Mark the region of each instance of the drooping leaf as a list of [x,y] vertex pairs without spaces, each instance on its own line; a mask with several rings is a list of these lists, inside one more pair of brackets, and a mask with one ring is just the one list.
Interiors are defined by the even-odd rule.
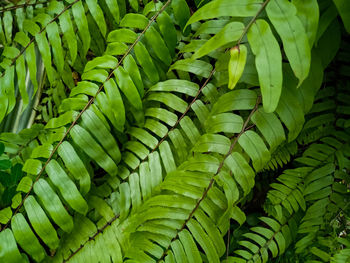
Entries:
[[278,104],[282,89],[282,58],[279,45],[266,21],[258,19],[252,26],[248,32],[248,40],[251,46],[252,50],[256,57],[255,62],[259,77],[259,81],[262,94],[263,105],[266,112],[273,112],[276,108]]
[[308,75],[310,67],[311,55],[309,41],[302,23],[297,15],[297,8],[292,3],[287,0],[271,0],[266,7],[267,14],[272,23],[282,40],[284,49],[293,71],[295,75],[299,80],[299,87]]

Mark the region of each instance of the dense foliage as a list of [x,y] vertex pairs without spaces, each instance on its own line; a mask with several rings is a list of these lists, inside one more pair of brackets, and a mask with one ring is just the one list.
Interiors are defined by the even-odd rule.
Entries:
[[155,1],[143,0],[2,0],[0,7],[0,262],[227,262],[350,262],[350,194],[350,63],[350,2],[346,0],[180,0]]

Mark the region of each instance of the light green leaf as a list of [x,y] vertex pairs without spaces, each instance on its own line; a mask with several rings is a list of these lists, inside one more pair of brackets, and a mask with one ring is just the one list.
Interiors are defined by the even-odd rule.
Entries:
[[219,153],[225,155],[229,151],[231,143],[230,140],[226,137],[222,135],[206,134],[205,134],[200,137],[198,141],[195,145],[192,150],[194,152],[199,152],[203,153],[210,152],[214,152]]
[[[171,2],[171,6],[173,10],[174,14],[175,20],[178,24],[183,32],[184,30],[185,32],[186,26],[185,25],[191,16],[190,9],[186,1],[184,0],[174,0]],[[187,32],[184,34],[187,35]]]
[[22,214],[18,213],[12,218],[11,223],[11,227],[16,240],[23,250],[31,256],[35,261],[39,262],[43,260],[43,259],[46,255],[46,253],[44,249],[40,244],[37,238],[34,234],[32,230]]
[[78,155],[73,147],[68,141],[64,141],[59,147],[58,149],[58,153],[64,162],[65,165],[69,172],[73,175],[76,180],[79,180],[80,186],[80,191],[82,195],[83,195],[87,194],[90,189],[90,176],[84,165],[84,164]]
[[53,184],[58,188],[65,201],[76,211],[84,215],[87,213],[88,207],[86,202],[81,195],[73,182],[68,176],[62,168],[57,162],[56,160],[51,160],[46,167],[45,170]]
[[59,18],[60,27],[63,34],[63,36],[68,46],[68,47],[70,54],[71,60],[71,64],[74,64],[76,58],[77,52],[77,42],[71,19],[69,12],[63,12]]
[[115,124],[117,125],[116,128],[121,131],[123,131],[125,122],[125,110],[123,100],[121,96],[118,88],[114,80],[113,79],[109,79],[108,81],[104,83],[104,86],[106,94],[108,98],[108,100],[113,107],[111,109],[115,118]]
[[55,223],[66,232],[70,232],[73,228],[73,220],[64,207],[60,200],[58,196],[53,190],[49,184],[43,179],[39,179],[34,185],[34,192],[38,197],[48,213]]
[[71,135],[74,141],[87,155],[104,169],[108,173],[113,176],[117,174],[118,169],[116,165],[112,159],[108,156],[102,148],[95,140],[90,134],[90,133],[80,126],[75,124],[71,131]]
[[248,32],[248,40],[251,46],[252,50],[256,57],[255,60],[256,66],[258,73],[260,86],[262,94],[263,105],[266,112],[272,112],[276,109],[281,94],[282,86],[282,58],[279,45],[266,21],[258,19],[252,26]]
[[147,18],[143,15],[139,14],[129,13],[125,15],[121,21],[120,24],[121,27],[127,27],[141,29],[141,30],[145,29],[149,22]]
[[114,57],[109,55],[102,55],[104,56],[97,57],[87,62],[84,69],[84,72],[86,72],[96,68],[109,69],[114,69],[117,65],[119,60]]
[[310,67],[311,55],[309,41],[302,23],[297,16],[297,9],[292,3],[287,0],[273,0],[268,3],[266,10],[268,16],[282,40],[285,52],[295,75],[299,80],[299,87],[308,75]]
[[72,9],[72,13],[74,18],[75,23],[76,23],[79,35],[81,40],[82,40],[83,46],[82,55],[85,56],[87,52],[90,47],[91,38],[90,34],[85,33],[89,31],[88,24],[84,9],[82,2],[79,1],[73,5],[71,9]]
[[52,249],[56,249],[59,244],[59,240],[56,232],[54,228],[46,215],[44,211],[37,202],[33,196],[28,196],[24,203],[24,207],[32,227],[40,238]]
[[231,42],[234,42],[238,40],[243,32],[244,28],[244,24],[239,22],[232,22],[228,24],[214,36],[211,38],[194,53],[192,58],[197,59],[213,51],[218,48],[222,47]]
[[17,186],[16,191],[20,191],[26,193],[30,191],[32,184],[33,183],[31,178],[28,176],[24,176],[26,177],[23,177]]
[[27,159],[22,169],[24,172],[35,175],[39,174],[42,168],[42,164],[39,160],[33,159]]
[[265,164],[271,159],[270,153],[267,149],[264,142],[258,134],[250,130],[248,130],[241,135],[238,141],[239,143],[242,147],[247,153],[250,157],[252,159],[254,168],[257,172],[264,168]]
[[119,23],[120,16],[119,9],[118,1],[116,0],[105,0],[106,4],[107,4],[108,8],[112,15],[116,23]]
[[103,147],[107,152],[111,158],[116,162],[114,163],[119,163],[121,156],[119,148],[117,143],[115,139],[103,122],[92,110],[88,109],[82,114],[82,122],[83,126],[89,130],[90,132],[97,140]]
[[198,222],[193,219],[191,219],[187,224],[187,226],[190,231],[195,239],[200,245],[203,249],[207,257],[209,262],[217,263],[220,262],[219,257],[212,241],[204,231],[203,229]]
[[245,0],[243,3],[242,0],[215,0],[205,5],[195,12],[187,22],[186,27],[189,25],[201,20],[208,19],[217,18],[223,16],[243,17],[247,17],[254,16],[258,11],[262,4],[262,0]]
[[142,110],[142,102],[140,96],[140,95],[129,74],[122,67],[118,67],[115,71],[114,69],[114,75],[115,73],[117,83],[120,88],[129,101],[136,109],[141,110]]
[[1,262],[12,263],[22,263],[27,262],[25,259],[20,253],[17,247],[17,244],[12,232],[10,229],[4,229],[4,230],[0,232],[0,260]]
[[172,79],[161,82],[159,82],[155,85],[150,88],[149,91],[160,91],[173,92],[177,92],[189,95],[193,97],[197,94],[199,88],[197,84],[193,82],[185,80],[177,79]]
[[226,94],[222,95],[214,105],[211,112],[212,115],[231,111],[236,110],[249,110],[253,109],[256,103],[257,98],[257,94],[254,91],[246,89],[241,89],[243,90],[237,90],[225,93]]
[[97,0],[86,0],[86,3],[92,16],[96,23],[103,37],[106,37],[107,28],[104,16],[104,14],[97,2]]
[[125,69],[130,76],[138,91],[140,95],[140,97],[143,97],[144,95],[144,87],[139,69],[133,56],[129,54],[130,55],[126,56],[123,62],[124,69]]
[[271,113],[267,113],[261,108],[256,111],[252,117],[252,121],[256,124],[259,130],[263,135],[267,142],[269,143],[271,151],[273,151],[286,139],[285,136],[283,127],[281,123],[278,119],[275,114]]
[[205,127],[208,133],[217,133],[221,132],[230,133],[238,133],[241,131],[243,124],[243,118],[238,115],[231,113],[222,113],[211,116],[207,121],[206,120]]
[[209,63],[201,60],[183,59],[182,60],[178,60],[173,64],[171,66],[169,70],[180,70],[192,73],[196,75],[202,76],[208,78],[212,69],[212,65]]
[[134,49],[136,58],[149,80],[154,84],[158,82],[159,80],[159,75],[156,66],[155,66],[149,53],[145,47],[141,42],[139,42],[135,45]]
[[319,9],[318,5],[317,0],[293,0],[292,3],[296,6],[297,10],[297,15],[300,19],[304,26],[307,35],[309,40],[309,46],[312,47],[315,41],[316,36],[318,27],[319,17]]
[[[16,61],[16,73],[18,80],[18,86],[23,102],[23,106],[22,110],[23,112],[26,108],[29,102],[29,97],[27,92],[25,78],[26,80],[26,74],[25,61],[23,56],[20,56]],[[1,101],[0,103],[1,105]],[[0,118],[1,120],[1,116]]]
[[155,28],[156,27],[152,26],[150,27],[149,27],[145,34],[145,38],[147,42],[150,47],[157,47],[153,49],[157,57],[168,66],[171,64],[172,60],[168,49],[163,39],[159,33]]
[[11,219],[12,215],[12,211],[10,207],[6,207],[6,208],[0,210],[0,223],[2,224],[6,224]]

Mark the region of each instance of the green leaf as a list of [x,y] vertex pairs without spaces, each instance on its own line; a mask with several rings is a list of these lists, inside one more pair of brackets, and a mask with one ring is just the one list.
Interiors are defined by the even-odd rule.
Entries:
[[37,44],[39,50],[42,57],[43,63],[44,63],[48,78],[51,84],[53,84],[55,81],[55,72],[52,66],[52,58],[50,48],[50,46],[46,37],[46,35],[45,30],[44,32],[40,34],[36,34],[35,37]]
[[234,152],[226,158],[225,163],[230,169],[232,172],[236,181],[242,188],[245,194],[248,194],[251,189],[254,185],[254,178],[255,174],[253,170],[249,165],[242,155],[237,152]]
[[333,0],[333,1],[336,6],[344,24],[344,26],[347,32],[350,33],[350,5],[349,1],[343,0]]
[[115,58],[115,57],[108,55],[102,55],[104,56],[97,57],[87,62],[84,69],[84,72],[86,72],[96,68],[100,68],[104,69],[108,68],[109,69],[115,69],[118,63],[118,59]]
[[11,218],[12,216],[12,211],[10,207],[6,207],[6,208],[0,210],[0,223],[3,224],[7,224]]
[[11,164],[12,165],[10,160],[0,160],[0,170],[6,170],[11,168]]
[[[68,46],[68,47],[70,54],[71,60],[71,64],[74,64],[76,58],[77,52],[77,42],[71,19],[69,12],[63,12],[61,16],[59,18],[60,27],[63,34],[63,36]],[[89,1],[87,1],[88,6],[89,5]]]
[[120,88],[129,101],[136,109],[141,110],[142,110],[142,102],[140,96],[140,95],[130,76],[122,67],[118,67],[115,71],[114,69],[114,75],[115,73],[117,83]]
[[309,41],[302,23],[297,16],[297,9],[292,3],[287,0],[273,0],[268,3],[266,10],[268,16],[282,40],[284,49],[293,71],[295,75],[299,80],[298,88],[308,75],[310,67],[311,55]]
[[193,236],[203,249],[205,253],[207,256],[209,262],[220,262],[219,257],[214,246],[214,245],[211,240],[205,232],[198,222],[193,219],[191,219],[187,224],[187,226],[192,234]]
[[21,193],[18,193],[14,195],[11,201],[11,208],[15,209],[20,205],[22,201],[22,197]]
[[278,119],[275,114],[271,113],[267,113],[261,108],[256,111],[252,117],[252,121],[256,124],[258,128],[263,135],[267,142],[269,143],[271,151],[272,152],[286,139],[285,136],[283,127],[281,123]]
[[174,25],[171,18],[166,12],[162,12],[157,18],[157,23],[159,27],[159,29],[168,48],[170,53],[171,57],[175,57],[175,50],[177,42],[177,33]]
[[34,192],[38,197],[48,213],[53,220],[60,228],[66,232],[71,232],[73,228],[73,220],[64,207],[60,200],[58,196],[44,179],[39,179],[34,185]]
[[163,103],[169,107],[173,109],[182,113],[185,112],[185,111],[187,107],[187,103],[183,100],[177,96],[171,93],[158,92],[156,93],[151,93],[147,98],[147,100],[154,101],[158,101]]
[[20,253],[17,247],[17,244],[12,232],[10,229],[4,229],[4,230],[0,232],[0,252],[1,250],[0,257],[0,262],[17,263],[27,262],[25,259]]
[[171,66],[169,70],[180,70],[192,73],[196,75],[202,76],[208,78],[212,69],[212,65],[207,62],[201,60],[183,59],[182,60],[178,60],[173,64]]
[[216,49],[226,45],[227,44],[231,42],[234,42],[238,40],[242,34],[244,29],[244,24],[239,22],[232,22],[228,24],[214,36],[211,38],[194,53],[192,58],[197,59],[203,56],[208,54]]
[[149,80],[154,84],[158,82],[159,80],[159,75],[157,70],[155,66],[149,53],[145,47],[141,42],[139,42],[135,45],[134,49],[136,57],[136,58],[144,71]]
[[258,19],[251,27],[248,33],[248,40],[251,46],[252,50],[256,57],[255,60],[256,66],[258,73],[264,109],[267,112],[273,112],[276,108],[278,104],[282,88],[282,58],[279,45],[266,21]]
[[126,56],[123,62],[124,69],[127,71],[136,87],[140,95],[140,97],[143,97],[144,95],[144,87],[139,69],[133,56],[129,54],[130,55]]
[[123,131],[125,122],[125,110],[123,100],[121,96],[118,88],[114,80],[113,79],[109,79],[108,81],[104,83],[104,86],[107,97],[111,105],[113,105],[113,109],[112,107],[111,109],[115,118],[115,124],[117,125],[116,127],[119,131]]
[[[25,60],[23,56],[21,56],[17,59],[16,64],[16,73],[18,80],[18,86],[23,102],[23,106],[22,110],[23,112],[26,108],[29,102],[29,97],[27,92],[25,78],[26,80],[26,73]],[[1,116],[0,118],[1,120]]]
[[92,16],[96,23],[103,37],[106,37],[107,28],[104,16],[104,14],[100,7],[97,3],[97,0],[86,0],[86,3]]
[[11,227],[16,240],[23,250],[27,253],[35,260],[38,262],[42,261],[43,259],[46,255],[46,253],[44,249],[40,244],[37,238],[34,234],[32,230],[22,214],[18,213],[12,218],[11,223]]
[[212,115],[231,111],[236,110],[249,110],[253,109],[256,103],[257,97],[256,93],[251,90],[244,89],[240,90],[237,90],[225,93],[226,94],[222,95],[214,105],[211,112]]
[[116,162],[114,163],[119,163],[121,156],[119,148],[117,143],[112,135],[103,122],[92,110],[88,109],[82,114],[82,125],[90,131],[90,132],[97,140],[103,147],[107,152],[111,158]]
[[91,38],[90,34],[85,33],[89,31],[88,24],[84,9],[82,2],[79,1],[73,5],[72,8],[72,12],[74,19],[75,23],[76,23],[79,35],[83,45],[82,55],[85,56],[87,52],[90,47]]
[[39,160],[35,159],[27,159],[24,165],[22,170],[27,173],[35,175],[39,174],[42,168],[42,164]]
[[205,5],[198,10],[191,16],[186,25],[187,26],[201,20],[208,19],[216,18],[224,16],[243,17],[247,17],[254,16],[258,11],[262,3],[262,0],[246,0],[243,2],[240,0],[215,0]]
[[24,176],[26,177],[23,177],[17,186],[16,191],[20,191],[26,193],[28,193],[30,191],[32,184],[33,183],[31,178],[28,176]]
[[112,15],[116,23],[119,23],[120,15],[118,1],[116,0],[105,0],[106,4],[107,4],[108,8]]
[[46,244],[52,249],[56,249],[59,244],[59,240],[56,232],[54,228],[50,222],[44,211],[37,202],[33,196],[28,196],[24,202],[24,207],[30,222],[33,228],[37,234],[44,242]]
[[136,28],[141,30],[145,29],[149,22],[147,18],[143,15],[139,14],[129,13],[125,15],[121,21],[120,24],[121,27],[125,27]]
[[84,165],[82,161],[70,143],[66,141],[65,141],[59,146],[58,151],[58,153],[64,162],[65,166],[68,168],[69,172],[73,175],[75,179],[80,181],[80,191],[84,196],[90,189],[90,176]]
[[0,156],[4,153],[5,149],[5,145],[4,144],[0,142]]
[[114,30],[109,33],[107,38],[107,42],[115,42],[132,43],[137,39],[137,34],[133,31],[129,29],[123,28],[115,30]]
[[238,115],[231,113],[220,113],[222,114],[217,114],[212,116],[208,118],[205,124],[206,131],[209,133],[217,133],[221,132],[230,133],[239,133],[241,130],[243,126],[243,118]]
[[234,88],[241,77],[243,73],[245,67],[247,56],[247,49],[245,45],[241,45],[230,49],[230,58],[228,66],[229,82],[228,86],[230,90]]
[[75,124],[71,131],[71,135],[75,143],[93,160],[98,164],[106,171],[113,176],[117,174],[118,169],[116,165],[112,159],[108,156],[102,148],[95,140],[90,134],[90,133],[80,126]]
[[152,26],[150,27],[149,27],[145,34],[145,37],[147,42],[150,47],[157,47],[153,49],[156,55],[156,56],[168,66],[171,64],[172,60],[168,49],[163,39],[159,33],[155,28],[156,27]]
[[270,159],[271,158],[270,153],[267,149],[264,142],[258,134],[250,130],[248,130],[241,135],[238,141],[239,143],[242,147],[247,153],[249,155],[253,162],[254,170],[259,171],[263,169],[265,165]]
[[225,155],[229,151],[231,143],[229,139],[226,137],[222,135],[207,134],[203,134],[199,139],[195,145],[192,150],[194,152],[199,152],[203,153],[210,152],[214,152],[219,153]]
[[318,5],[317,0],[293,0],[292,3],[296,6],[297,10],[297,16],[299,17],[303,24],[307,35],[309,40],[309,46],[312,47],[315,41],[318,27],[319,19],[319,9]]
[[302,109],[296,97],[288,89],[283,89],[282,95],[278,106],[276,110],[281,120],[285,124],[289,131],[288,138],[288,142],[290,142],[296,138],[300,132],[303,126],[304,122],[304,114]]
[[193,97],[197,94],[199,88],[197,84],[190,81],[178,79],[172,79],[161,82],[159,82],[155,85],[150,88],[149,91],[157,91],[176,92],[186,94]]
[[65,201],[76,211],[84,215],[87,213],[88,207],[86,202],[81,195],[72,181],[61,167],[55,160],[51,160],[46,167],[45,170],[53,184],[58,188]]
[[191,16],[190,9],[185,0],[174,0],[171,2],[171,6],[173,10],[174,14],[175,20],[178,24],[180,26],[181,30],[186,32],[185,35],[187,35],[187,31],[185,31],[186,27],[186,23],[189,19]]

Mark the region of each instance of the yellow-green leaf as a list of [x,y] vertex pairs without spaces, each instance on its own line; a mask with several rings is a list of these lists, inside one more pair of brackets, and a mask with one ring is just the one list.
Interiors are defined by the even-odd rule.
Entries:
[[246,62],[247,54],[247,50],[246,46],[242,45],[234,47],[230,51],[230,58],[228,66],[229,80],[229,86],[228,84],[229,89],[233,89],[236,85],[243,73]]

